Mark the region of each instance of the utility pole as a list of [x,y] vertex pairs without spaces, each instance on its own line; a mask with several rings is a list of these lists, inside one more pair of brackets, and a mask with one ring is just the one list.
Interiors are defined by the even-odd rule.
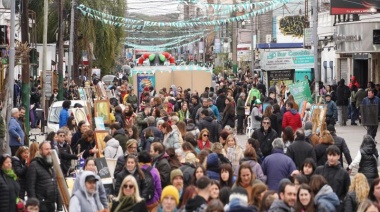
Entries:
[[42,59],[43,57],[42,64],[42,79],[43,88],[42,95],[42,107],[44,111],[44,117],[42,121],[45,121],[47,110],[48,105],[46,103],[46,95],[45,91],[47,84],[46,78],[47,60],[46,62],[47,56],[47,35],[48,15],[48,0],[44,0],[44,7],[43,26],[43,44]]
[[319,82],[321,78],[318,63],[318,36],[317,32],[318,24],[318,0],[313,0],[312,13],[313,11],[313,28],[312,32],[313,36],[314,64],[314,81],[316,101],[316,103],[319,95]]
[[[24,119],[25,133],[27,135],[29,135],[30,126],[29,115],[31,86],[30,85],[30,58],[26,57],[22,57],[22,83],[21,93],[22,101],[22,105],[25,109],[25,115]],[[22,10],[21,19],[21,31],[22,43],[28,43],[30,46],[29,41],[29,25],[28,8],[29,0],[24,0],[22,1],[22,5],[21,12]],[[29,140],[26,135],[25,140],[25,145],[29,146]]]
[[73,57],[73,53],[74,37],[74,23],[75,17],[74,19],[75,13],[75,0],[72,0],[71,16],[70,27],[70,39],[69,46],[68,63],[68,79],[71,80],[72,74]]
[[[256,43],[254,39],[255,39],[254,34],[254,17],[252,16],[250,17],[251,27],[251,31],[250,35],[251,39],[251,68],[252,72],[250,73],[253,73],[253,71],[255,67],[254,68],[255,56],[255,46],[254,44]],[[251,9],[250,13],[252,11]]]
[[63,99],[63,73],[64,75],[63,66],[63,56],[64,52],[63,45],[63,31],[64,27],[63,22],[63,14],[64,0],[57,0],[59,5],[59,18],[58,22],[59,26],[58,31],[58,68],[57,72],[59,76],[58,91],[59,89],[58,97],[59,101],[62,101]]

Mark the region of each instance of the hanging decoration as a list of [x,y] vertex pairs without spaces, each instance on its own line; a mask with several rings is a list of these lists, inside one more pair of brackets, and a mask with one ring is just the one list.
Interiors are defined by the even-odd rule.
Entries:
[[187,38],[185,39],[191,38],[202,35],[205,33],[203,32],[200,32],[189,35],[185,35],[174,37],[168,37],[164,38],[158,37],[151,38],[141,37],[128,37],[124,39],[128,40],[141,40],[158,41],[174,40],[183,39]]
[[276,6],[288,3],[291,0],[276,0],[270,2],[272,3],[260,9],[254,10],[253,11],[240,16],[220,19],[207,21],[186,21],[168,22],[164,22],[146,21],[115,16],[107,14],[88,8],[82,4],[77,7],[82,13],[84,15],[97,20],[101,21],[106,24],[117,26],[130,28],[138,25],[142,25],[145,27],[153,26],[162,27],[175,27],[180,28],[184,27],[207,26],[219,25],[234,22],[246,20],[252,17],[263,14],[274,9]]
[[210,31],[212,29],[207,29],[201,30],[201,29],[196,31],[194,30],[124,30],[125,32],[134,33],[153,34],[154,33],[194,33]]

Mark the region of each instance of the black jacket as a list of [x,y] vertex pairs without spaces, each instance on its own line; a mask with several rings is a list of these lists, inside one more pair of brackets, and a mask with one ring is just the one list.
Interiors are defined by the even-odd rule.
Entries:
[[293,160],[298,170],[300,169],[303,163],[306,158],[313,158],[315,162],[316,161],[316,157],[315,152],[311,144],[310,144],[303,140],[295,140],[287,149],[287,150],[286,154]]
[[315,149],[316,158],[317,166],[323,165],[327,162],[327,158],[326,149],[332,144],[319,143],[321,144],[319,144],[314,147]]
[[152,163],[152,167],[157,168],[155,169],[159,170],[160,177],[162,188],[163,188],[168,185],[170,185],[170,179],[171,167],[168,161],[169,156],[168,155],[166,152],[163,152],[163,153],[153,159]]
[[146,183],[145,179],[141,179],[139,174],[137,170],[132,174],[126,168],[122,168],[124,169],[119,173],[116,175],[115,186],[115,193],[114,191],[115,196],[118,195],[122,182],[126,176],[131,175],[136,179],[138,187],[139,187],[140,196],[145,199],[147,199],[148,195],[148,187],[146,184]]
[[191,185],[191,184],[195,169],[195,166],[192,164],[188,163],[184,163],[180,168],[180,170],[181,170],[183,174],[184,188],[185,188],[190,185]]
[[14,171],[17,176],[17,180],[20,186],[19,198],[23,199],[25,198],[26,186],[26,181],[27,167],[25,163],[25,161],[21,161],[18,157],[14,156],[12,158],[12,167]]
[[336,103],[337,106],[348,106],[350,94],[351,93],[348,86],[344,85],[344,80],[343,83],[341,81],[338,87],[336,89],[336,94],[337,98]]
[[235,121],[236,117],[234,113],[230,114],[226,114],[228,113],[224,114],[223,113],[223,117],[221,121],[222,128],[223,128],[227,125],[231,126],[233,129],[235,126]]
[[119,143],[122,148],[123,152],[126,152],[127,148],[126,150],[126,144],[128,140],[128,138],[125,132],[124,128],[122,128],[120,129],[115,131],[113,135],[114,138],[119,141]]
[[378,177],[377,161],[378,157],[378,153],[376,147],[377,146],[370,147],[372,146],[365,146],[360,149],[361,159],[359,165],[359,167],[358,172],[364,174],[371,183],[372,181],[372,180]]
[[339,162],[337,165],[333,166],[329,166],[327,162],[325,165],[317,167],[316,171],[315,172],[316,175],[322,175],[327,181],[341,201],[344,200],[345,197],[348,191],[350,184],[350,178],[346,170],[342,168],[342,167]]
[[114,178],[116,178],[117,174],[119,174],[125,166],[126,164],[126,158],[128,155],[129,154],[124,154],[126,155],[123,155],[119,157],[118,157],[114,172]]
[[0,205],[1,211],[14,212],[16,212],[16,200],[19,194],[20,188],[19,184],[16,181],[9,177],[5,175],[5,174],[1,169],[0,174]]
[[[28,198],[33,197],[37,198],[40,202],[40,204],[47,203],[57,203],[59,209],[61,206],[61,198],[58,189],[55,172],[52,166],[47,163],[46,160],[39,156],[38,156],[32,160],[28,169],[27,174],[27,188]],[[41,210],[41,205],[40,208]]]
[[116,113],[115,111],[115,122],[118,122],[120,127],[123,129],[124,129],[124,122],[122,116],[122,114],[120,113]]
[[221,94],[217,97],[216,101],[215,105],[216,105],[219,111],[219,113],[222,113],[224,110],[225,106],[225,102],[226,98],[227,98],[225,94]]
[[[351,164],[352,160],[350,153],[350,151],[344,139],[344,138],[338,136],[334,133],[331,133],[332,136],[334,140],[334,145],[335,145],[340,149],[341,153],[342,156],[343,154],[346,159],[347,163],[347,164]],[[343,165],[343,158],[341,155],[340,160],[341,165]]]
[[[132,209],[127,212],[149,212],[148,211],[146,205],[146,201],[144,200],[141,201],[133,205]],[[113,201],[111,210],[109,211],[114,212],[118,205],[119,205],[119,201]],[[124,211],[126,212],[128,211]]]
[[[71,148],[73,151],[74,152],[79,153],[77,152],[78,150],[77,146],[78,144],[78,143],[82,136],[82,134],[79,129],[73,136],[71,140],[71,145],[70,143]],[[82,149],[81,152],[83,151]]]
[[59,143],[58,146],[60,162],[61,163],[60,165],[64,176],[69,176],[69,170],[71,166],[71,160],[75,160],[78,159],[76,154],[74,154],[71,150],[71,148],[65,141],[62,146]]
[[94,148],[95,146],[95,141],[94,141],[91,143],[87,141],[86,141],[81,138],[78,142],[78,145],[80,145],[80,151],[83,152],[82,156],[85,160],[86,159],[89,157],[93,157],[94,155],[94,153],[90,153],[90,150]]
[[219,140],[219,132],[221,131],[221,127],[218,122],[211,117],[212,116],[207,116],[199,121],[198,128],[201,131],[205,128],[210,132],[209,139],[212,143],[220,141]]
[[267,132],[265,132],[263,127],[259,128],[261,129],[256,130],[253,132],[251,137],[258,140],[260,144],[260,148],[263,155],[265,157],[271,154],[273,147],[272,148],[272,143],[275,138],[277,138],[277,132],[273,129],[270,126]]
[[356,193],[354,192],[349,192],[344,200],[344,204],[343,202],[344,207],[344,211],[347,212],[356,212],[358,208],[358,203],[356,199]]

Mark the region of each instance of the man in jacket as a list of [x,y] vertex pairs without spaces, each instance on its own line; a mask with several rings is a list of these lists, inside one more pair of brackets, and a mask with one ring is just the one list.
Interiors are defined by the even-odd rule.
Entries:
[[119,143],[123,150],[123,153],[127,152],[126,151],[126,145],[128,138],[125,133],[125,131],[124,129],[120,127],[119,123],[118,123],[114,122],[116,123],[111,124],[110,128],[111,130],[111,132],[114,138],[119,141]]
[[251,137],[259,141],[260,145],[260,148],[264,157],[265,157],[271,154],[272,150],[272,143],[277,136],[277,132],[272,128],[271,127],[271,122],[269,117],[264,117],[261,128],[256,130],[253,132]]
[[209,113],[209,110],[205,109],[201,111],[201,118],[198,124],[198,128],[200,131],[205,128],[210,132],[209,139],[212,143],[217,142],[218,142],[219,138],[219,132],[221,131],[221,127],[218,122],[211,117]]
[[243,129],[243,123],[245,116],[245,103],[246,95],[243,91],[242,94],[241,92],[237,101],[236,111],[238,123],[237,121],[237,134],[244,134]]
[[261,95],[259,90],[256,88],[256,84],[252,84],[252,87],[248,94],[248,97],[246,102],[247,104],[245,105],[250,105],[253,98],[253,96],[255,96],[257,100],[258,99],[260,100]]
[[194,211],[198,212],[202,211],[206,211],[207,207],[207,202],[210,196],[210,187],[211,183],[210,179],[206,176],[202,176],[196,183],[197,191],[197,195],[193,198],[189,200],[188,201],[185,206],[185,210],[188,211]]
[[326,155],[327,153],[328,160],[325,165],[320,166],[315,170],[315,174],[318,175],[322,175],[328,182],[328,183],[332,188],[339,198],[341,202],[343,201],[348,191],[350,184],[350,178],[348,172],[341,167],[339,160],[341,153],[339,149],[336,145],[330,145],[326,150]]
[[168,185],[170,185],[170,177],[171,167],[168,161],[168,155],[165,151],[165,149],[162,143],[160,142],[155,142],[151,144],[150,149],[150,155],[152,158],[152,167],[157,168],[155,169],[159,170],[162,188],[163,188]]
[[200,105],[200,100],[198,96],[196,95],[195,95],[191,97],[191,102],[190,106],[189,110],[190,108],[191,118],[193,119],[194,123],[195,123],[197,112],[200,107],[202,107],[201,103]]
[[[347,162],[347,164],[351,164],[352,160],[350,153],[350,151],[344,138],[337,136],[336,133],[335,127],[331,125],[329,125],[328,124],[327,129],[330,133],[334,140],[334,145],[335,145],[339,148],[341,152],[344,156]],[[343,157],[341,156],[339,160],[340,160],[340,164],[342,165],[343,168]]]
[[122,113],[122,109],[119,105],[115,107],[115,122],[119,123],[119,126],[122,128],[124,128],[124,123]]
[[345,80],[343,79],[341,79],[336,90],[336,94],[337,98],[336,104],[338,109],[338,121],[341,126],[346,126],[347,119],[348,113],[347,108],[349,103],[350,93],[349,87],[345,85]]
[[295,132],[295,141],[287,148],[287,152],[286,153],[294,162],[298,170],[302,168],[301,166],[306,158],[313,158],[315,162],[316,161],[316,157],[315,152],[313,146],[305,141],[305,137],[304,130],[300,128]]
[[163,135],[159,128],[158,129],[155,125],[155,119],[153,116],[149,116],[148,118],[147,116],[147,123],[148,127],[143,130],[142,131],[140,135],[140,140],[141,138],[140,144],[143,150],[145,150],[150,151],[150,147],[151,143],[146,143],[147,141],[145,137],[145,134],[150,128],[153,132],[154,138],[153,140],[157,139],[158,140],[163,141]]
[[62,172],[65,177],[69,176],[71,169],[70,171],[71,164],[71,160],[76,160],[81,155],[77,155],[72,152],[70,147],[65,141],[65,131],[63,130],[59,130],[57,131],[58,139],[57,137],[59,156],[60,160],[60,164],[62,171]]
[[11,150],[12,156],[14,156],[19,147],[24,145],[24,139],[25,135],[18,122],[17,121],[18,117],[19,119],[19,111],[17,108],[13,108],[11,111],[11,116],[10,120],[8,124],[9,139],[9,145]]
[[267,184],[270,190],[275,190],[276,192],[279,188],[279,183],[283,178],[287,178],[294,175],[299,173],[292,159],[284,154],[284,144],[281,138],[277,138],[272,142],[273,149],[272,154],[266,157],[261,164],[263,172],[267,177]]
[[[376,96],[375,95],[373,90],[372,89],[368,89],[367,94],[368,96],[363,99],[362,104],[365,105],[377,105],[378,115],[379,117],[380,115],[380,98]],[[376,135],[377,133],[378,127],[377,123],[376,125],[373,125],[367,126],[367,134],[373,136],[371,137],[375,140]]]
[[286,105],[286,109],[288,111],[284,113],[283,117],[282,126],[282,130],[283,130],[288,126],[292,127],[293,131],[295,132],[298,128],[302,128],[302,125],[301,118],[298,112],[294,109],[293,108],[293,103],[291,102],[287,102]]
[[66,126],[69,115],[68,109],[69,109],[71,105],[71,101],[69,100],[65,100],[62,104],[62,109],[59,116],[59,128],[61,128],[65,126]]
[[71,212],[94,211],[101,212],[106,211],[103,206],[100,200],[99,193],[97,190],[97,183],[100,179],[99,177],[92,172],[88,171],[84,171],[80,176],[80,188],[75,192],[73,194],[70,200],[70,204],[69,211]]
[[203,99],[202,100],[202,107],[199,108],[196,114],[196,122],[194,123],[198,124],[200,122],[201,118],[201,112],[204,110],[208,110],[208,113],[210,117],[214,119],[214,115],[213,112],[209,106],[208,100],[209,99],[205,98]]
[[145,106],[144,111],[141,112],[137,114],[137,115],[136,119],[135,124],[138,130],[138,132],[140,132],[146,128],[147,128],[148,124],[147,126],[147,118],[150,114],[151,110],[151,107],[147,106]]
[[335,125],[336,121],[338,117],[337,107],[334,101],[331,100],[331,98],[330,94],[326,94],[325,97],[327,106],[326,119],[326,124],[329,125]]
[[220,116],[218,108],[213,104],[213,100],[212,98],[208,98],[209,109],[211,109],[212,113],[215,117],[217,120],[218,121],[220,121]]
[[293,206],[294,208],[297,198],[297,192],[296,187],[293,183],[289,182],[283,182],[279,189],[280,199],[273,202],[269,210],[269,212],[290,212],[294,211]]
[[218,96],[216,100],[216,105],[218,109],[220,114],[223,113],[225,106],[225,101],[227,97],[226,97],[224,89],[219,89],[218,92]]
[[39,154],[31,162],[27,172],[27,188],[28,198],[32,197],[37,198],[40,202],[40,212],[48,212],[55,211],[56,209],[55,205],[57,204],[57,210],[62,211],[62,207],[60,194],[59,194],[55,171],[53,168],[53,162],[51,154],[51,145],[47,140],[39,144]]

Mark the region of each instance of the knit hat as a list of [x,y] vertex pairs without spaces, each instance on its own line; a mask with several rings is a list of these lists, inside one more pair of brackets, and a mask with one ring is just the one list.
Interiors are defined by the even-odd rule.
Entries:
[[235,199],[238,199],[242,201],[243,202],[248,203],[248,196],[247,191],[243,188],[239,186],[236,187],[231,190],[231,193],[229,198],[230,202]]
[[308,121],[306,123],[305,121],[304,130],[312,130],[312,122]]
[[179,194],[178,189],[171,185],[166,186],[162,191],[161,198],[161,203],[166,196],[170,196],[174,197],[175,201],[176,201],[176,205],[180,204],[179,203]]
[[190,152],[189,154],[188,152],[185,156],[185,163],[187,163],[194,164],[199,162],[198,158],[192,153]]
[[183,179],[183,174],[181,170],[179,169],[175,169],[171,171],[170,176],[170,182],[173,183],[173,179],[178,176],[181,176]]
[[219,164],[219,159],[217,154],[216,153],[212,153],[208,155],[207,158],[207,167],[215,167],[216,164]]

